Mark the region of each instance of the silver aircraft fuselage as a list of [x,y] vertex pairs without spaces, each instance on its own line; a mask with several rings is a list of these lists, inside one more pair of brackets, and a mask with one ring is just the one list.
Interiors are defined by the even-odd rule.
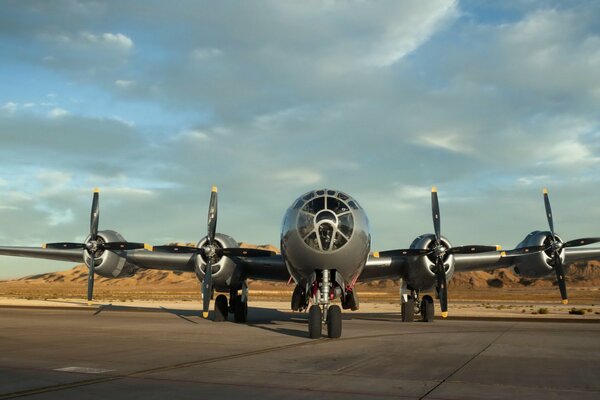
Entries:
[[306,283],[316,270],[334,270],[343,280],[345,286],[352,286],[365,266],[370,251],[371,237],[368,219],[365,212],[353,198],[341,191],[323,189],[308,192],[297,199],[286,211],[283,222],[281,236],[281,251],[287,268],[296,283]]

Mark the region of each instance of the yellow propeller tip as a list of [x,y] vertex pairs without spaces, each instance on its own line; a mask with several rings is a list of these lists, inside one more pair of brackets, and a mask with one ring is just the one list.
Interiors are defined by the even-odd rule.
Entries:
[[568,303],[568,299],[564,299],[563,301],[562,299],[562,304],[567,305]]
[[206,318],[204,319],[208,318],[209,314],[208,312],[203,312],[202,314],[203,318]]
[[501,254],[502,257],[506,257],[506,252],[504,251],[502,251]]
[[217,192],[217,186],[212,186],[212,187],[211,191],[215,193]]
[[501,251],[502,250],[502,246],[500,245],[496,245],[496,249],[497,251]]
[[442,318],[447,318],[448,316],[448,312],[446,311],[447,312],[442,312],[441,314]]
[[149,251],[153,251],[153,246],[148,244],[144,244],[144,249]]
[[431,192],[433,193],[437,192],[437,188],[434,186],[433,185]]
[[97,187],[93,189],[94,194],[95,193],[99,193],[100,191],[101,190]]
[[44,249],[48,248],[47,247],[47,244],[44,243],[44,245],[43,243],[41,247]]
[[373,257],[377,258],[381,257],[380,256],[379,252],[374,252],[373,255]]
[[87,301],[87,305],[90,306],[94,305],[93,304],[93,302],[91,301]]
[[547,188],[543,188],[543,192],[544,194],[548,194],[548,189]]

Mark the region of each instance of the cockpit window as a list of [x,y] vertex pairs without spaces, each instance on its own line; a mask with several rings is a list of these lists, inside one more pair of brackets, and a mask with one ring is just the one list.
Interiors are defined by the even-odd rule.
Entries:
[[313,249],[324,251],[334,251],[344,246],[351,238],[354,228],[354,222],[351,209],[359,209],[358,205],[346,194],[332,190],[319,190],[315,192],[311,192],[312,196],[305,195],[302,199],[304,203],[303,206],[294,205],[295,210],[299,208],[297,226],[298,232],[306,244]]

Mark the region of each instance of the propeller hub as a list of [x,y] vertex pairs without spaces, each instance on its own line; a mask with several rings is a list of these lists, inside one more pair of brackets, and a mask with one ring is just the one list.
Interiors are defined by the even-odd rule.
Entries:
[[211,244],[206,244],[208,245],[203,246],[203,250],[206,257],[212,259],[216,257],[216,250],[215,252],[216,247],[215,246]]
[[448,249],[444,246],[440,244],[438,245],[436,245],[433,250],[436,257],[440,258],[444,256],[447,250]]

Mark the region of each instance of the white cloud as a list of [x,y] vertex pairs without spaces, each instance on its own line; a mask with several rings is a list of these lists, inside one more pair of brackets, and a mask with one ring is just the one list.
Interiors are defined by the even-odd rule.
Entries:
[[466,145],[464,138],[457,134],[449,133],[441,133],[439,134],[430,134],[422,135],[418,138],[416,143],[430,147],[439,148],[457,153],[472,153],[473,149],[470,145]]
[[81,32],[77,35],[72,35],[64,34],[57,36],[57,40],[67,43],[71,43],[87,45],[98,45],[124,51],[128,51],[132,49],[134,45],[133,41],[125,35],[120,33],[115,34],[111,33],[94,34],[89,32]]
[[55,226],[67,224],[74,221],[74,215],[72,209],[66,209],[64,210],[49,210],[48,223],[51,226]]
[[301,168],[294,168],[292,169],[285,169],[275,172],[270,175],[270,178],[281,184],[285,184],[293,186],[306,186],[318,184],[323,178],[321,174],[315,171],[309,169]]
[[194,49],[191,53],[192,58],[197,61],[202,61],[217,57],[221,55],[222,55],[222,51],[220,49],[214,48],[196,48],[198,49]]
[[206,142],[210,140],[209,134],[201,130],[197,129],[192,129],[188,130],[185,130],[181,132],[174,137],[174,140],[190,140],[194,142]]
[[48,116],[52,118],[58,118],[63,117],[69,114],[70,113],[66,110],[58,107],[54,108],[52,110],[48,112]]
[[4,111],[12,114],[12,113],[16,112],[19,106],[17,103],[13,102],[7,102],[2,106],[2,110]]
[[120,88],[129,88],[135,85],[135,81],[129,80],[116,80],[115,83],[116,86]]

